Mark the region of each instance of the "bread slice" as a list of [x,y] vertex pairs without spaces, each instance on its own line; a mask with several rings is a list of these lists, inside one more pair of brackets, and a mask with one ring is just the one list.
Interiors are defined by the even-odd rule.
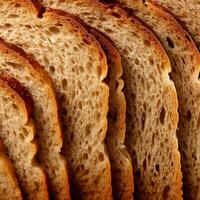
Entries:
[[[182,185],[181,176],[180,155],[178,151],[178,145],[176,135],[176,131],[178,118],[177,109],[177,98],[175,89],[173,84],[169,79],[168,74],[170,70],[170,66],[169,61],[160,43],[154,35],[134,17],[130,17],[121,9],[117,6],[113,5],[104,5],[94,0],[70,0],[58,1],[42,0],[44,6],[55,8],[63,9],[78,16],[87,23],[105,33],[110,37],[119,51],[122,57],[122,61],[124,72],[123,77],[125,82],[125,86],[124,90],[127,102],[127,134],[126,141],[128,149],[131,155],[134,170],[135,180],[135,196],[137,196],[139,190],[140,199],[145,199],[148,195],[148,199],[161,198],[174,194],[174,191],[178,191],[176,197],[181,198],[182,193],[181,190]],[[140,180],[140,186],[137,185]]]
[[200,50],[200,1],[198,0],[152,0],[154,1],[151,0],[151,2],[155,2],[161,5],[173,14],[181,23],[186,30],[190,33],[194,40],[199,50]]
[[48,74],[37,62],[32,59],[21,49],[13,45],[9,44],[2,40],[0,40],[0,74],[8,74],[16,79],[27,88],[31,95],[33,99],[34,105],[34,117],[36,124],[36,132],[38,140],[40,147],[38,154],[39,159],[43,166],[46,171],[51,193],[52,198],[59,199],[70,199],[69,185],[68,174],[66,168],[66,162],[60,154],[61,149],[62,145],[62,134],[59,116],[58,111],[58,107],[55,93],[53,87],[52,82]]
[[34,140],[35,129],[34,128],[34,123],[30,117],[33,107],[32,100],[27,90],[16,80],[10,77],[6,76],[0,76],[0,86],[1,90],[0,99],[1,107],[0,105],[1,121],[1,129],[0,136],[5,146],[15,169],[22,191],[24,194],[24,198],[29,199],[48,199],[47,189],[45,175],[42,169],[35,159],[35,155],[37,151],[37,146]]
[[[170,59],[172,67],[171,77],[175,84],[177,91],[179,103],[179,116],[180,116],[178,132],[179,145],[181,154],[183,176],[184,196],[187,199],[200,199],[200,187],[199,182],[200,170],[200,164],[198,160],[200,159],[199,153],[199,146],[197,141],[200,139],[200,135],[199,126],[197,122],[199,118],[199,92],[198,79],[200,68],[200,55],[195,45],[190,36],[178,23],[171,15],[150,2],[143,4],[142,0],[135,1],[129,0],[119,0],[126,6],[132,9],[134,14],[145,22],[155,32],[165,49]],[[175,194],[178,193],[174,190]]]
[[0,200],[7,200],[11,199],[16,200],[22,200],[21,190],[20,190],[17,178],[16,177],[15,171],[13,166],[10,160],[6,154],[6,152],[5,148],[1,139],[0,140]]
[[58,11],[49,11],[41,13],[38,7],[34,5],[34,1],[24,0],[10,0],[6,1],[0,0],[0,22],[1,26],[0,31],[0,37],[4,38],[7,42],[10,42],[22,47],[27,53],[31,53],[34,58],[45,67],[45,70],[49,72],[52,78],[55,89],[60,100],[59,102],[62,116],[64,139],[64,144],[63,151],[69,163],[69,170],[74,197],[80,199],[111,199],[112,188],[111,187],[111,178],[110,165],[104,143],[104,140],[107,128],[107,122],[108,100],[109,89],[107,85],[103,83],[103,79],[106,77],[107,69],[106,57],[98,42],[71,16]]
[[109,101],[108,124],[108,128],[106,136],[106,144],[111,164],[112,184],[113,194],[113,198],[117,200],[126,199],[132,199],[134,190],[133,185],[133,176],[131,160],[130,156],[128,152],[124,143],[125,141],[125,133],[126,127],[125,123],[126,117],[126,102],[124,94],[122,90],[124,86],[124,83],[121,77],[123,73],[121,61],[121,58],[117,50],[113,45],[109,38],[104,34],[97,30],[93,28],[89,28],[90,32],[100,41],[102,47],[107,56],[108,68],[108,75],[105,82],[109,85]]

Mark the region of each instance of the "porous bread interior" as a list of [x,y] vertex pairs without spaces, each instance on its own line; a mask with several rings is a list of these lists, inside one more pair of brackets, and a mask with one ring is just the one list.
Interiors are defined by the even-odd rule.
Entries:
[[103,142],[105,135],[107,124],[106,118],[108,107],[108,87],[102,81],[106,74],[106,61],[105,56],[95,42],[91,41],[91,37],[80,27],[76,25],[69,17],[63,24],[62,20],[56,20],[56,18],[47,14],[41,19],[26,14],[25,7],[15,4],[11,1],[0,1],[1,13],[1,20],[0,36],[8,41],[23,47],[25,51],[32,54],[36,60],[43,65],[50,74],[53,80],[55,88],[60,99],[60,104],[64,133],[64,151],[69,164],[69,170],[71,177],[72,189],[75,190],[74,194],[81,195],[83,199],[110,199],[111,193],[110,166]]
[[[63,1],[59,1],[43,0],[42,2],[45,6],[59,9],[63,9],[78,16],[87,23],[105,33],[111,38],[122,56],[122,61],[124,72],[125,88],[124,88],[127,104],[127,118],[126,122],[127,128],[127,134],[126,141],[132,160],[135,178],[135,183],[140,180],[138,187],[145,188],[141,193],[140,199],[153,198],[154,195],[159,198],[164,198],[168,196],[174,197],[174,187],[181,189],[180,162],[180,156],[178,150],[178,145],[176,135],[176,130],[178,118],[177,111],[177,99],[175,89],[173,84],[169,79],[168,74],[170,66],[166,56],[161,46],[152,34],[139,23],[135,19],[124,16],[122,11],[116,13],[113,5],[105,9],[94,0],[83,1],[81,0],[73,1],[69,0]],[[141,190],[137,187],[136,192]]]
[[14,168],[11,162],[6,154],[5,148],[1,139],[0,140],[0,179],[0,199],[3,200],[13,199],[14,200],[22,200],[22,197],[18,182],[18,181],[15,174]]
[[133,1],[123,1],[128,6],[134,9],[136,15],[150,26],[157,35],[162,43],[170,59],[172,67],[172,71],[170,75],[175,84],[177,91],[179,103],[179,124],[177,134],[179,141],[179,147],[182,158],[181,159],[182,165],[184,197],[187,199],[199,199],[200,195],[199,176],[200,172],[199,168],[200,166],[198,149],[199,149],[198,141],[199,139],[200,115],[199,92],[199,81],[198,79],[200,67],[200,58],[198,50],[196,48],[194,43],[188,33],[182,29],[182,28],[172,16],[156,7],[155,5],[147,2],[145,7],[142,2],[133,4]]
[[200,36],[199,32],[200,28],[200,1],[198,0],[180,0],[176,1],[172,0],[153,0],[153,2],[155,2],[161,5],[166,8],[175,16],[181,21],[181,23],[187,30],[191,35],[193,38],[199,50],[200,50]]
[[90,29],[90,31],[100,42],[102,47],[105,52],[107,57],[108,69],[108,74],[106,78],[106,82],[109,87],[109,109],[107,119],[108,117],[108,128],[105,140],[111,164],[112,183],[113,197],[115,199],[132,199],[134,190],[133,185],[133,177],[131,159],[129,154],[124,143],[126,126],[125,124],[126,114],[126,102],[124,94],[122,90],[124,85],[124,83],[121,77],[123,73],[121,61],[121,58],[116,48],[112,44],[110,40],[103,34],[95,29]]
[[69,189],[68,177],[66,169],[66,163],[64,159],[60,154],[61,149],[62,145],[62,137],[60,123],[58,113],[58,109],[55,95],[52,89],[51,81],[46,73],[44,73],[42,67],[34,69],[36,67],[31,64],[31,60],[26,60],[26,58],[22,57],[18,54],[7,47],[3,44],[5,43],[0,41],[0,73],[7,74],[13,77],[18,80],[21,84],[27,88],[31,95],[33,99],[34,103],[34,116],[36,128],[36,133],[38,138],[38,142],[40,146],[38,153],[39,159],[44,168],[47,173],[52,196],[57,199],[69,199],[70,194]]
[[44,185],[46,184],[43,172],[39,166],[36,162],[34,158],[37,149],[36,144],[33,140],[34,136],[34,126],[33,122],[30,118],[29,121],[25,122],[24,121],[27,117],[26,109],[25,111],[20,104],[23,104],[23,100],[21,99],[18,100],[19,96],[15,97],[13,93],[9,93],[9,90],[5,90],[6,86],[1,84],[0,101],[1,106],[0,107],[0,112],[1,118],[0,122],[1,128],[0,136],[7,150],[9,157],[12,162],[15,169],[16,173],[19,183],[24,195],[28,199],[41,199],[41,198],[45,199],[43,195],[44,195],[42,191],[45,186]]

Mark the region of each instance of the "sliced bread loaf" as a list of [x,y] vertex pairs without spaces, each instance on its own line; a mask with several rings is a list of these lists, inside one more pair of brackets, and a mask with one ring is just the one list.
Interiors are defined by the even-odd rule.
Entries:
[[6,152],[5,148],[1,139],[0,140],[0,200],[22,200],[21,190],[20,190],[18,182],[13,165],[10,160],[6,154]]
[[0,76],[0,89],[1,87],[0,102],[1,103],[0,110],[1,118],[0,123],[1,127],[0,136],[7,150],[9,157],[11,160],[15,169],[19,182],[21,188],[25,199],[29,199],[33,200],[40,199],[48,199],[47,187],[44,172],[34,158],[37,151],[37,146],[34,140],[35,131],[33,122],[30,117],[33,107],[33,103],[31,98],[27,90],[16,80],[10,77],[6,76]]
[[[179,147],[181,154],[183,177],[183,181],[184,195],[185,199],[200,199],[200,187],[199,183],[200,175],[200,158],[199,151],[200,151],[198,142],[200,139],[199,121],[200,106],[199,91],[200,87],[198,78],[200,69],[200,55],[195,45],[190,36],[178,23],[171,15],[150,2],[144,4],[142,0],[135,1],[131,0],[120,0],[125,6],[131,8],[134,14],[145,22],[155,32],[165,49],[170,59],[172,67],[171,77],[175,84],[177,90],[179,103],[179,115],[180,117],[178,131]],[[175,194],[179,194],[175,191],[174,189]]]
[[121,77],[123,73],[121,61],[121,58],[117,50],[113,45],[109,38],[99,31],[93,28],[89,28],[90,32],[100,41],[102,47],[107,56],[108,68],[108,75],[105,82],[109,85],[109,100],[108,123],[108,128],[106,136],[106,144],[111,164],[112,183],[113,195],[114,199],[119,200],[127,199],[128,200],[133,198],[133,179],[132,166],[130,156],[128,152],[124,143],[125,139],[125,133],[126,127],[125,123],[126,117],[126,102],[124,94],[122,90],[124,86],[124,83]]
[[46,171],[51,193],[51,196],[55,199],[70,199],[69,184],[68,177],[66,169],[66,163],[64,159],[60,154],[61,149],[62,145],[62,138],[59,115],[58,114],[58,107],[55,94],[52,83],[49,76],[40,65],[28,56],[27,56],[25,52],[19,48],[13,45],[9,44],[2,40],[0,40],[0,74],[7,74],[13,77],[26,87],[30,93],[33,99],[34,105],[34,111],[33,113],[36,124],[36,134],[40,147],[38,153],[39,159],[43,166]]
[[193,38],[199,50],[200,50],[200,1],[198,0],[152,0],[154,1],[151,0],[151,2],[155,2],[164,7],[169,11],[175,16],[176,16],[178,20],[180,20],[181,23],[187,30],[191,35]]
[[54,11],[50,10],[43,13],[34,4],[35,1],[23,0],[11,0],[3,1],[0,1],[0,37],[21,47],[30,54],[45,67],[45,70],[49,72],[52,78],[55,89],[60,99],[60,107],[62,114],[62,120],[64,127],[64,144],[63,151],[69,163],[69,170],[74,197],[78,199],[111,199],[111,178],[110,165],[104,143],[105,134],[107,129],[107,122],[108,100],[109,88],[102,82],[107,73],[107,65],[105,55],[99,44],[92,35],[91,35],[71,16],[59,11]]
[[[134,17],[128,17],[127,13],[115,5],[104,5],[94,0],[70,0],[58,1],[42,0],[43,5],[52,8],[63,9],[78,16],[87,23],[105,33],[110,37],[121,54],[124,73],[123,76],[125,82],[125,86],[124,90],[127,102],[127,132],[126,141],[128,149],[131,155],[136,183],[141,180],[140,185],[136,184],[134,186],[145,188],[141,193],[140,199],[153,199],[156,192],[159,192],[158,198],[163,198],[167,196],[173,196],[175,190],[178,193],[176,197],[181,198],[182,193],[181,190],[182,185],[181,176],[180,156],[178,150],[178,145],[176,135],[176,131],[178,119],[177,108],[177,98],[175,88],[168,75],[170,68],[169,61],[161,45],[153,33],[144,26]],[[135,191],[140,191],[138,187]]]

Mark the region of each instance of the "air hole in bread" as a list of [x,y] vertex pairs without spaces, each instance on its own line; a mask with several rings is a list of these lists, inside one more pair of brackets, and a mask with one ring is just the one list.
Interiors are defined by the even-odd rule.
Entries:
[[151,45],[150,41],[146,40],[143,40],[144,44],[148,47],[152,46]]
[[78,105],[78,106],[81,111],[82,107],[82,102],[79,102]]
[[123,55],[128,55],[129,53],[127,49],[124,49],[123,51]]
[[73,51],[76,52],[78,52],[78,48],[77,47],[73,47]]
[[160,172],[160,168],[159,164],[157,164],[156,163],[155,168],[158,173]]
[[85,132],[86,136],[90,135],[91,133],[91,124],[87,124],[89,125],[86,125]]
[[143,112],[142,115],[142,120],[141,118],[142,126],[142,130],[143,132],[145,128],[146,118],[146,113]]
[[13,26],[9,23],[5,23],[4,27],[7,28],[9,28]]
[[18,3],[17,3],[13,6],[17,8],[21,7],[22,6]]
[[[19,109],[16,104],[12,104],[12,106],[14,109],[14,110],[18,111]],[[13,96],[13,98],[14,98],[14,97]]]
[[147,162],[145,158],[143,162],[143,166],[144,172],[147,168]]
[[160,120],[161,124],[164,124],[165,117],[166,111],[165,113],[165,108],[163,106],[160,113]]
[[9,16],[8,14],[8,18],[19,18],[19,15],[14,14],[10,14]]
[[25,24],[27,25],[24,25],[25,28],[30,29],[32,28],[31,25]]
[[107,28],[104,30],[108,33],[112,33],[115,32],[111,29]]
[[53,27],[49,27],[49,29],[50,33],[54,34],[58,34],[60,31],[57,27],[51,26]]
[[165,38],[167,39],[167,41],[168,45],[172,48],[174,48],[174,44],[170,37]]
[[152,180],[151,182],[151,186],[154,187],[155,185],[155,184]]
[[148,156],[148,160],[150,163],[151,158],[151,154],[149,154]]
[[68,80],[64,79],[62,81],[62,86],[63,90],[67,90],[67,81]]
[[169,187],[171,186],[167,185],[164,187],[163,194],[163,199],[167,199],[171,188]]
[[83,159],[86,160],[88,159],[88,154],[86,153],[83,154]]
[[190,109],[187,113],[187,117],[186,115],[188,121],[191,121],[192,115],[191,116],[191,112]]
[[90,41],[88,39],[84,38],[83,37],[83,41],[86,45],[90,45]]
[[181,59],[184,65],[186,64],[185,59],[186,58],[181,57]]
[[55,70],[56,69],[52,66],[50,66],[50,73],[51,75],[54,74]]
[[150,64],[153,65],[154,65],[154,61],[153,58],[149,57],[148,59]]
[[99,156],[99,161],[102,162],[104,161],[104,154],[100,152],[98,158]]
[[120,18],[120,15],[118,13],[113,12],[111,13],[112,15],[113,16],[117,18]]
[[140,64],[140,62],[138,58],[135,59],[135,64],[138,65]]

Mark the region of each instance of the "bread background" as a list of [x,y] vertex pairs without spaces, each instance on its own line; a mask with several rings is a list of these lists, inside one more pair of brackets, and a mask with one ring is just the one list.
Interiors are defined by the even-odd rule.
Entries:
[[[182,171],[184,184],[184,199],[199,199],[198,178],[198,81],[200,61],[198,49],[198,2],[156,1],[125,0],[115,1],[103,1],[104,4],[96,0],[64,0],[60,1],[41,0],[37,1],[25,0],[0,1],[0,37],[7,42],[2,44],[7,46],[8,60],[13,60],[16,52],[18,58],[27,56],[20,65],[27,59],[29,65],[33,67],[29,72],[34,73],[34,78],[20,74],[21,66],[15,65],[11,62],[1,62],[1,73],[13,76],[31,91],[33,98],[34,108],[27,107],[33,110],[36,129],[37,133],[32,137],[36,140],[39,133],[39,143],[37,155],[46,170],[48,183],[38,185],[47,189],[38,191],[38,196],[43,195],[42,199],[48,199],[53,194],[55,199],[134,199],[182,199]],[[30,187],[21,188],[21,180],[18,181],[22,192]],[[9,52],[10,47],[14,45],[18,46]],[[121,4],[106,4],[104,3],[116,2]],[[191,36],[183,29],[187,29]],[[0,40],[0,54],[2,49]],[[10,87],[7,81],[6,86]]]

